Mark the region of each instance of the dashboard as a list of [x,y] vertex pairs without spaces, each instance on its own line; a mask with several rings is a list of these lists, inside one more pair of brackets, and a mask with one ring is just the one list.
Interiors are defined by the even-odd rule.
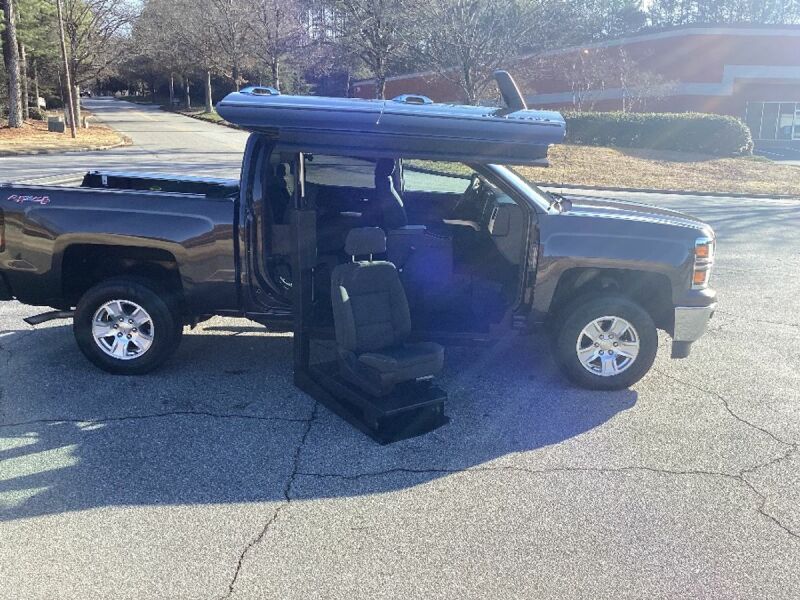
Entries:
[[448,225],[469,227],[480,234],[489,235],[500,253],[512,264],[520,264],[527,225],[527,219],[524,211],[511,197],[476,175],[471,181],[470,185],[454,208],[450,218],[443,220]]

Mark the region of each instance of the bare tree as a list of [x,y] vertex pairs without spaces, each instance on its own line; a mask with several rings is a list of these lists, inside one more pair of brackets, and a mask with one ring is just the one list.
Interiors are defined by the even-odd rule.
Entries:
[[578,111],[595,110],[598,101],[612,99],[620,101],[620,109],[624,112],[644,109],[648,102],[665,97],[675,85],[659,74],[643,68],[622,46],[615,48],[586,48],[563,54],[543,55],[533,65],[526,74],[532,80],[566,80],[570,88],[573,108]]
[[208,6],[189,0],[147,0],[140,15],[134,23],[131,46],[135,53],[129,60],[129,70],[137,75],[156,79],[160,76],[168,78],[170,93],[170,105],[175,101],[175,78],[179,77],[179,83],[184,89],[184,96],[187,108],[191,108],[191,100],[187,78],[198,70],[198,66],[205,67],[210,63],[213,47],[205,21]]
[[623,112],[642,110],[646,108],[648,102],[662,99],[674,88],[675,83],[667,80],[661,75],[652,71],[641,68],[640,64],[630,56],[624,47],[620,45],[612,56],[612,62],[617,73],[621,95],[621,108]]
[[604,91],[613,84],[618,75],[614,61],[610,59],[609,54],[601,49],[586,49],[555,56],[543,56],[535,67],[544,72],[557,73],[557,78],[564,78],[569,84],[573,108],[578,111],[589,110],[594,110],[596,102],[601,98]]
[[376,80],[375,91],[376,98],[384,98],[386,81],[393,58],[406,49],[406,37],[402,34],[407,22],[405,18],[409,13],[411,0],[333,0],[335,14],[330,23],[333,37],[338,45],[362,60]]
[[659,26],[680,25],[692,23],[750,23],[773,24],[793,24],[800,23],[800,3],[796,0],[654,0],[649,3],[648,14],[652,23]]
[[287,59],[298,54],[310,46],[307,24],[304,20],[304,7],[295,0],[249,0],[249,4],[251,16],[250,23],[254,43],[258,50],[258,61],[270,75],[271,83],[277,90],[281,90],[281,71]]
[[15,7],[15,0],[2,0],[2,7],[4,15],[3,48],[4,62],[7,75],[9,113],[8,118],[8,126],[12,128],[20,128],[24,125],[21,97],[21,84],[20,61],[17,34]]
[[72,87],[71,93],[77,110],[76,118],[80,121],[80,86],[109,70],[123,56],[125,49],[123,33],[135,15],[129,3],[116,0],[64,0],[64,24],[69,50]]
[[451,82],[461,90],[464,101],[474,105],[486,96],[488,91],[493,88],[493,72],[500,67],[504,67],[517,52],[533,30],[535,23],[528,10],[530,6],[521,0],[494,0],[490,2],[483,0],[417,0],[413,13],[417,27],[409,31],[409,35],[422,36],[420,41],[409,40],[421,62],[428,65],[441,77]]
[[248,42],[249,16],[245,0],[209,0],[211,9],[204,12],[207,17],[205,22],[217,48],[216,57],[216,62],[221,73],[231,78],[237,91],[244,82],[243,74],[250,56]]

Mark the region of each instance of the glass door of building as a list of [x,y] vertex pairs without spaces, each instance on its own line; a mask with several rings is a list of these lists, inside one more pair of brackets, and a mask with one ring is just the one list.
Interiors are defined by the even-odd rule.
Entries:
[[794,121],[792,139],[795,140],[800,140],[800,104],[798,104],[795,113],[795,117]]
[[746,111],[745,120],[755,141],[785,141],[800,140],[800,102],[748,102]]

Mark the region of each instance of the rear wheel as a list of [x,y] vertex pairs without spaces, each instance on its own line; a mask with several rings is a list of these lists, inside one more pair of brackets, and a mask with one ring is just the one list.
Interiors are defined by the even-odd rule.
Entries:
[[176,349],[182,336],[183,327],[177,303],[148,280],[132,277],[122,277],[104,281],[87,291],[79,301],[74,318],[73,331],[80,350],[94,364],[109,373],[127,375],[134,375],[146,373],[160,366]]
[[656,356],[658,340],[656,327],[650,315],[636,303],[622,296],[601,297],[574,304],[563,313],[563,319],[555,341],[557,358],[562,370],[571,381],[582,387],[598,390],[615,390],[628,387],[641,379],[650,369]]

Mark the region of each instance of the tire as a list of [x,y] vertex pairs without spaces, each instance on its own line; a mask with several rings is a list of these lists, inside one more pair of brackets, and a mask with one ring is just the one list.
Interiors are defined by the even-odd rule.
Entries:
[[[120,277],[103,281],[90,289],[83,295],[78,303],[73,323],[73,332],[80,350],[94,365],[107,372],[120,375],[140,375],[152,371],[164,363],[178,347],[183,333],[183,325],[177,301],[159,289],[156,283],[140,277]],[[104,332],[110,334],[99,339]]]
[[568,379],[580,387],[595,390],[617,390],[627,388],[640,380],[650,369],[655,359],[658,346],[657,329],[651,317],[641,306],[627,298],[617,295],[606,295],[584,301],[579,301],[568,307],[561,314],[561,325],[557,332],[555,342],[555,353],[559,366]]

